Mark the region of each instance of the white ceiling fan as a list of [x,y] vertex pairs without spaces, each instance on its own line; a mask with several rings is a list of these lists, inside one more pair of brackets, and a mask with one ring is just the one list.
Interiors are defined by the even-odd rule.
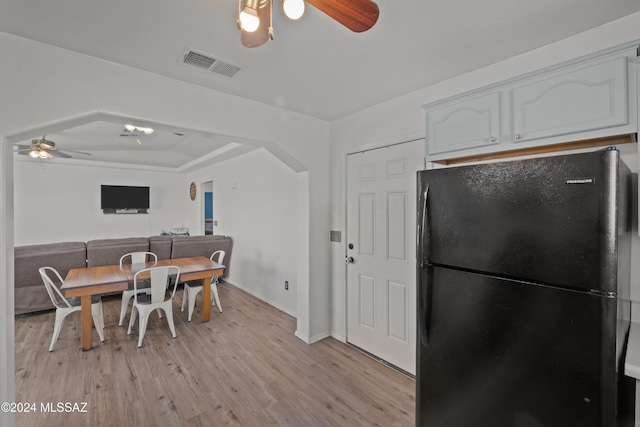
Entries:
[[73,154],[92,155],[89,153],[71,150],[65,150],[66,152],[59,151],[56,147],[55,142],[48,140],[47,141],[43,135],[43,139],[33,139],[31,146],[23,145],[15,145],[18,149],[17,152],[24,155],[28,154],[33,158],[39,158],[44,159],[53,157],[66,158],[71,158],[72,156],[65,152],[75,153]]

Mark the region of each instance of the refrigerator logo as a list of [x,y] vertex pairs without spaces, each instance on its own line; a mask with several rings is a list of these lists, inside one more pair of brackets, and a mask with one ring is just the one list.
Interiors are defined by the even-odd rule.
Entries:
[[595,178],[573,178],[571,179],[566,179],[565,184],[595,184]]

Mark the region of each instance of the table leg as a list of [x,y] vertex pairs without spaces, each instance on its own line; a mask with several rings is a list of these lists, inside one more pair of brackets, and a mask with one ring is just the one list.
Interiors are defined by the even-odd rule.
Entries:
[[91,301],[91,295],[81,296],[81,337],[82,349],[85,351],[92,349],[92,324]]
[[211,278],[203,278],[203,292],[202,315],[202,321],[207,323],[210,319],[210,310],[211,304],[210,300],[211,290],[210,291],[211,286],[210,281],[211,283]]

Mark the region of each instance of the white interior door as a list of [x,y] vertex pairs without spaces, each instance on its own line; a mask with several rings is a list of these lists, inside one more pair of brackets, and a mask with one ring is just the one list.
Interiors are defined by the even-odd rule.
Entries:
[[347,156],[347,336],[348,342],[410,373],[415,374],[416,298],[415,273],[416,185],[416,171],[422,169],[424,156],[424,139],[354,154]]

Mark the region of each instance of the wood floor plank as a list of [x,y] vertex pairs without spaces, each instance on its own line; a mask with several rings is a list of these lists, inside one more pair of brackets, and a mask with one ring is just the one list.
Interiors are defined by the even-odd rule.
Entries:
[[[295,336],[296,319],[227,283],[218,286],[224,313],[212,308],[210,323],[200,322],[201,296],[198,300],[192,323],[187,321],[187,312],[180,312],[183,291],[178,291],[173,307],[177,338],[172,338],[165,317],[151,316],[142,347],[137,349],[137,328],[128,336],[126,326],[118,327],[120,300],[116,298],[103,300],[105,342],[98,344],[94,330],[94,348],[87,352],[80,351],[80,315],[76,312],[67,318],[53,352],[48,352],[54,320],[54,312],[16,318],[16,380],[18,402],[35,402],[39,412],[17,414],[18,427],[62,426],[220,426],[412,426],[414,422],[415,382],[331,337],[308,346]],[[87,413],[42,412],[39,405],[49,403],[87,403]]]

